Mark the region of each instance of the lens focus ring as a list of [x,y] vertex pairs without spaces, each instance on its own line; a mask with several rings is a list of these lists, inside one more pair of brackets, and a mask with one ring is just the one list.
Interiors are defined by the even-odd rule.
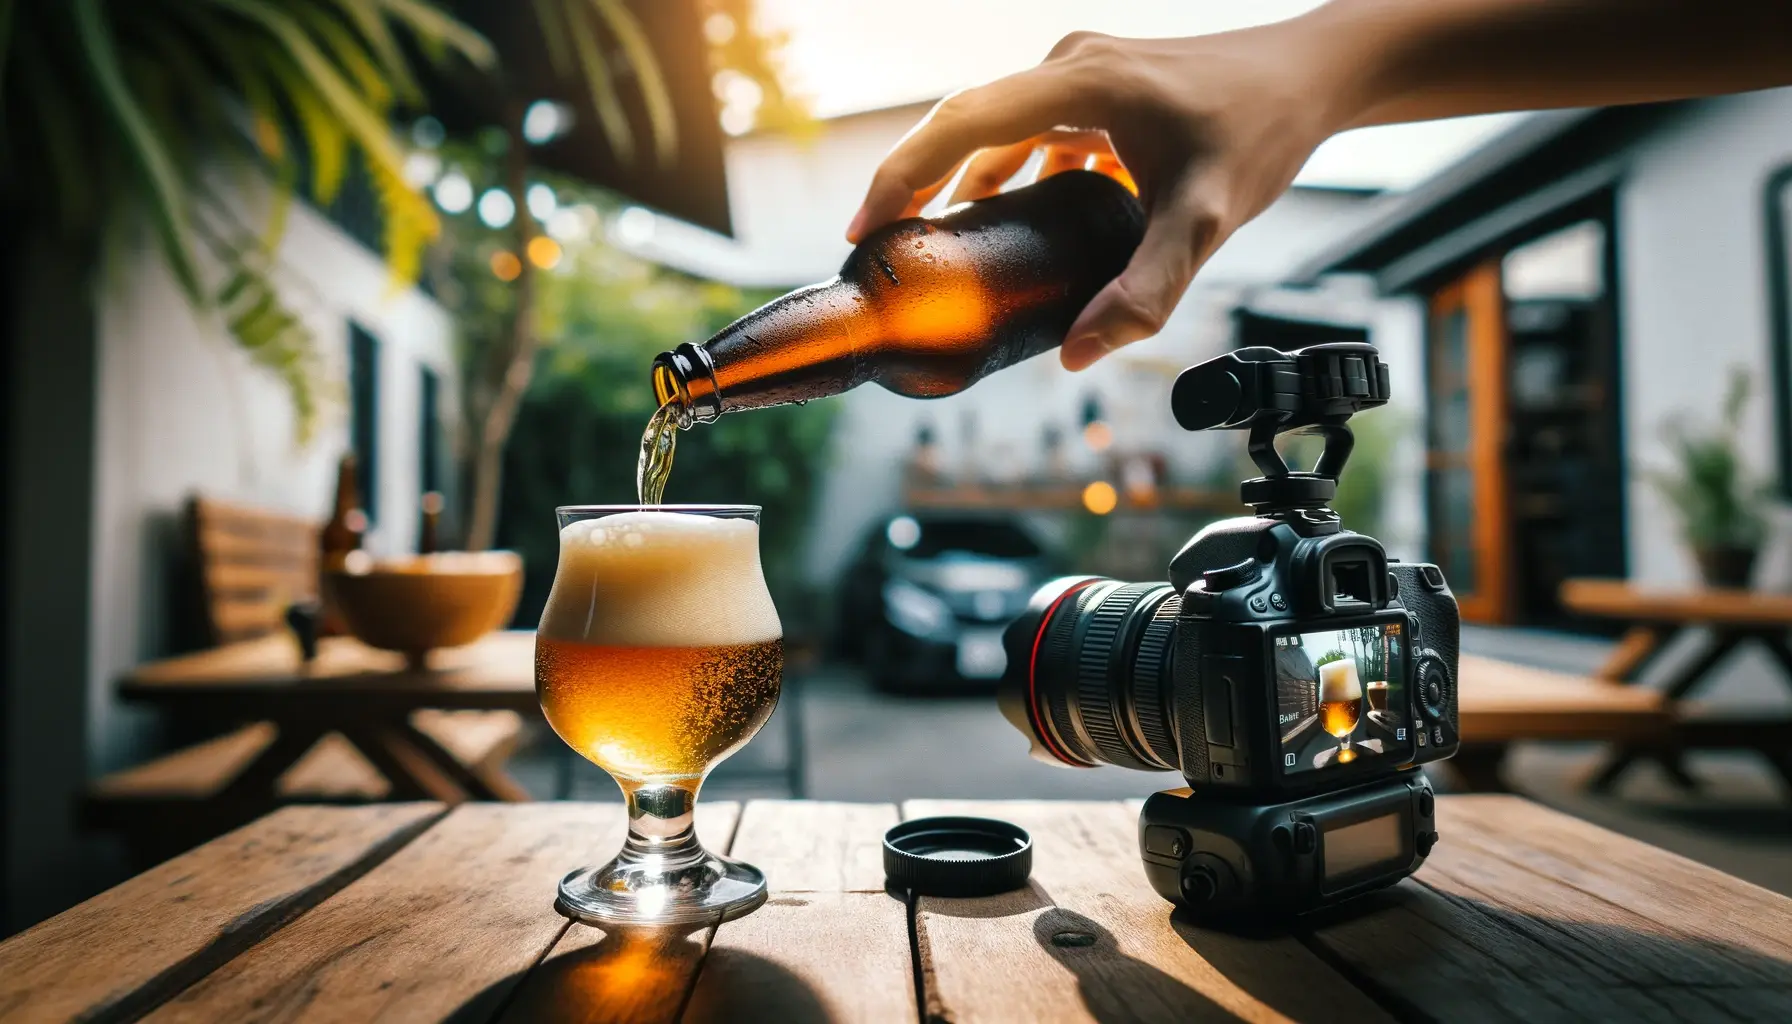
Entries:
[[1158,606],[1140,636],[1133,678],[1133,692],[1139,732],[1149,752],[1159,759],[1165,767],[1173,769],[1178,763],[1168,696],[1172,684],[1170,659],[1174,646],[1181,599],[1180,594],[1172,594]]
[[[1078,659],[1077,701],[1084,730],[1104,760],[1123,767],[1147,770],[1154,768],[1139,759],[1121,734],[1115,698],[1126,699],[1125,689],[1114,686],[1116,645],[1129,618],[1141,602],[1164,586],[1160,583],[1134,583],[1124,585],[1112,591],[1087,615],[1088,623],[1080,644]],[[1131,652],[1120,651],[1123,659]]]

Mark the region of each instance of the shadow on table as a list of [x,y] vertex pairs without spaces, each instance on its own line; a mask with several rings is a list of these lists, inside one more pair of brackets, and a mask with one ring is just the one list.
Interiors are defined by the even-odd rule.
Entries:
[[1148,1020],[1232,1020],[1234,1016],[1207,996],[1157,968],[1122,952],[1116,937],[1103,926],[1083,915],[1054,905],[1035,919],[1033,929],[1036,942],[1077,978],[1079,993],[1089,1015],[1102,1024]]
[[[1792,1019],[1792,951],[1786,916],[1755,905],[1684,907],[1686,931],[1604,904],[1583,910],[1612,920],[1577,919],[1499,904],[1499,889],[1471,895],[1410,880],[1302,921],[1300,935],[1304,944],[1401,1019],[1444,1018],[1464,1014],[1495,1019],[1613,1019],[1618,1017],[1665,1016],[1675,1019]],[[1723,933],[1730,941],[1687,932],[1727,920]]]
[[486,1024],[494,1021],[550,1024],[607,1022],[714,1022],[774,1019],[801,1024],[823,1024],[831,1019],[820,999],[805,982],[781,966],[737,950],[712,950],[706,958],[700,930],[687,936],[670,932],[600,933],[574,925],[555,945],[553,953],[530,969],[494,983],[450,1015],[447,1024]]

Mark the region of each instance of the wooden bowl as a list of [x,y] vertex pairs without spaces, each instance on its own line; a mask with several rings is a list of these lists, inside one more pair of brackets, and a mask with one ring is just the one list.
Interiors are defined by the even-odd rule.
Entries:
[[514,552],[449,552],[377,561],[357,551],[342,568],[324,573],[324,588],[353,636],[372,647],[402,652],[413,669],[425,668],[429,650],[467,645],[508,623],[519,599],[522,579],[522,559]]

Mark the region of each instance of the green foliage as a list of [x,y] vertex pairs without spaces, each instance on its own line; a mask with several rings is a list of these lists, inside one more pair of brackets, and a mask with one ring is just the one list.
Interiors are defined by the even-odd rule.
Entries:
[[1771,494],[1768,485],[1752,476],[1744,463],[1739,435],[1741,417],[1750,399],[1751,381],[1746,369],[1733,368],[1719,426],[1711,430],[1693,430],[1681,415],[1668,418],[1662,433],[1675,458],[1674,467],[1647,475],[1678,513],[1686,540],[1695,548],[1756,548],[1763,542],[1767,526],[1766,511]]
[[1372,681],[1387,680],[1388,646],[1381,625],[1356,628],[1352,633],[1352,641],[1357,650],[1358,667],[1363,679]]
[[[54,218],[53,227],[74,238],[96,239],[134,210],[150,225],[172,275],[195,307],[220,309],[233,336],[256,362],[276,372],[291,389],[301,438],[310,433],[316,407],[313,340],[272,287],[273,254],[303,154],[309,154],[313,195],[328,203],[348,154],[358,154],[380,199],[387,224],[386,252],[398,280],[414,278],[422,249],[438,230],[432,207],[402,179],[404,152],[388,128],[394,104],[421,99],[396,32],[431,50],[489,64],[492,54],[484,40],[421,0],[0,0],[0,196],[11,209]],[[274,192],[273,214],[261,230],[241,224],[209,178],[226,167],[259,176]]]
[[1316,660],[1315,667],[1320,667],[1334,662],[1346,660],[1348,656],[1342,650],[1334,650],[1326,653]]
[[[559,543],[551,509],[569,503],[634,503],[636,463],[643,429],[655,406],[647,372],[653,355],[687,340],[701,340],[772,296],[694,279],[642,262],[597,241],[569,249],[567,266],[542,276],[539,314],[545,346],[507,447],[498,543],[525,556],[527,589],[518,622],[533,621],[552,578]],[[835,403],[821,402],[730,416],[681,432],[666,501],[762,504],[762,551],[772,592],[788,608],[798,597],[798,557],[831,432]]]

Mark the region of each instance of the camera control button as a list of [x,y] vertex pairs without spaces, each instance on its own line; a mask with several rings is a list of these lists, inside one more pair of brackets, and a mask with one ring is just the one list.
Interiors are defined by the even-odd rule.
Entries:
[[1433,794],[1429,792],[1422,792],[1419,801],[1421,815],[1428,818],[1434,816],[1435,803]]
[[1249,604],[1251,610],[1260,614],[1268,611],[1269,605],[1266,599],[1261,596],[1257,596],[1250,599]]
[[1259,563],[1254,559],[1247,559],[1234,565],[1205,571],[1202,576],[1206,591],[1215,592],[1227,590],[1249,583],[1258,577],[1260,570]]
[[1144,846],[1147,853],[1158,856],[1180,858],[1187,852],[1187,838],[1181,829],[1164,826],[1151,826],[1146,829]]
[[1293,852],[1293,832],[1290,826],[1285,823],[1274,827],[1270,834],[1272,843],[1281,855],[1288,856]]
[[1416,838],[1417,844],[1417,850],[1420,856],[1428,856],[1434,847],[1440,836],[1434,831],[1421,832]]
[[1288,605],[1286,600],[1280,593],[1272,593],[1269,598],[1269,605],[1277,611],[1287,611]]
[[1430,588],[1436,591],[1443,591],[1446,587],[1445,580],[1440,570],[1435,565],[1425,565],[1420,567],[1420,574],[1425,584]]
[[1314,825],[1308,822],[1298,822],[1294,825],[1293,834],[1293,846],[1296,854],[1305,855],[1315,853],[1317,846],[1317,831]]

